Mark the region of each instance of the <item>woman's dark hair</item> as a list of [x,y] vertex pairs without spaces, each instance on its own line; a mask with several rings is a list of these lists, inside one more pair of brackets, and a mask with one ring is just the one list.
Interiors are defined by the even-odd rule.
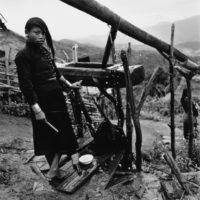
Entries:
[[50,33],[46,24],[42,19],[37,17],[32,17],[34,18],[30,18],[26,23],[25,28],[25,33],[28,33],[31,29],[32,27],[36,26],[40,28],[44,31],[46,38],[47,45],[48,45],[51,50],[51,52],[53,56],[54,59],[55,55],[55,50],[54,50],[52,38]]

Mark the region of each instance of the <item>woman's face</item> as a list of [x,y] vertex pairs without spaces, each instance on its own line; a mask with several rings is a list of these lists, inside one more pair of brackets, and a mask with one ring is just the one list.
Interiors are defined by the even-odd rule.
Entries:
[[45,35],[44,31],[39,27],[35,26],[31,28],[31,29],[27,34],[27,38],[29,42],[32,42],[38,45],[42,45],[45,41]]

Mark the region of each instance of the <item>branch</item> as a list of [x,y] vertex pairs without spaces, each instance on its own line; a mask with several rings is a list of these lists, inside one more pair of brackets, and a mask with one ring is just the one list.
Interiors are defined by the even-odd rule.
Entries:
[[161,69],[160,67],[157,67],[154,71],[144,90],[143,91],[142,96],[139,103],[138,107],[136,109],[136,113],[137,113],[139,114],[146,98],[148,95],[152,87],[152,85],[154,81]]
[[187,79],[191,80],[192,78],[196,73],[187,69],[184,68],[180,66],[174,66],[175,69],[183,76]]

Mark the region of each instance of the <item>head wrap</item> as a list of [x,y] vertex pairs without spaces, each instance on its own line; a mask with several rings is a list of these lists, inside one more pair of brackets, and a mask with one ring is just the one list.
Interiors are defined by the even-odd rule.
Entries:
[[31,29],[32,27],[36,26],[42,29],[43,32],[45,33],[46,39],[47,44],[51,50],[51,52],[53,56],[54,57],[55,57],[55,53],[53,45],[52,37],[51,37],[50,33],[46,24],[42,19],[37,17],[32,17],[34,18],[30,18],[26,23],[25,28],[25,33],[28,33]]

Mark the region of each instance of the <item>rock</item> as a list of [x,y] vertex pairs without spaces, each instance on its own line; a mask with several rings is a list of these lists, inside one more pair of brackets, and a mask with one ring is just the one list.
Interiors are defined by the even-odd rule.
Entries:
[[171,143],[171,139],[163,139],[162,141],[164,145],[170,144]]
[[44,190],[44,186],[43,183],[38,182],[34,182],[33,188],[33,192],[39,192]]
[[146,162],[151,162],[152,160],[152,158],[150,154],[146,152],[142,152],[142,156],[143,160],[148,161]]
[[189,180],[194,183],[200,186],[200,171],[196,172],[194,172],[182,173],[182,174],[184,178],[184,179]]

